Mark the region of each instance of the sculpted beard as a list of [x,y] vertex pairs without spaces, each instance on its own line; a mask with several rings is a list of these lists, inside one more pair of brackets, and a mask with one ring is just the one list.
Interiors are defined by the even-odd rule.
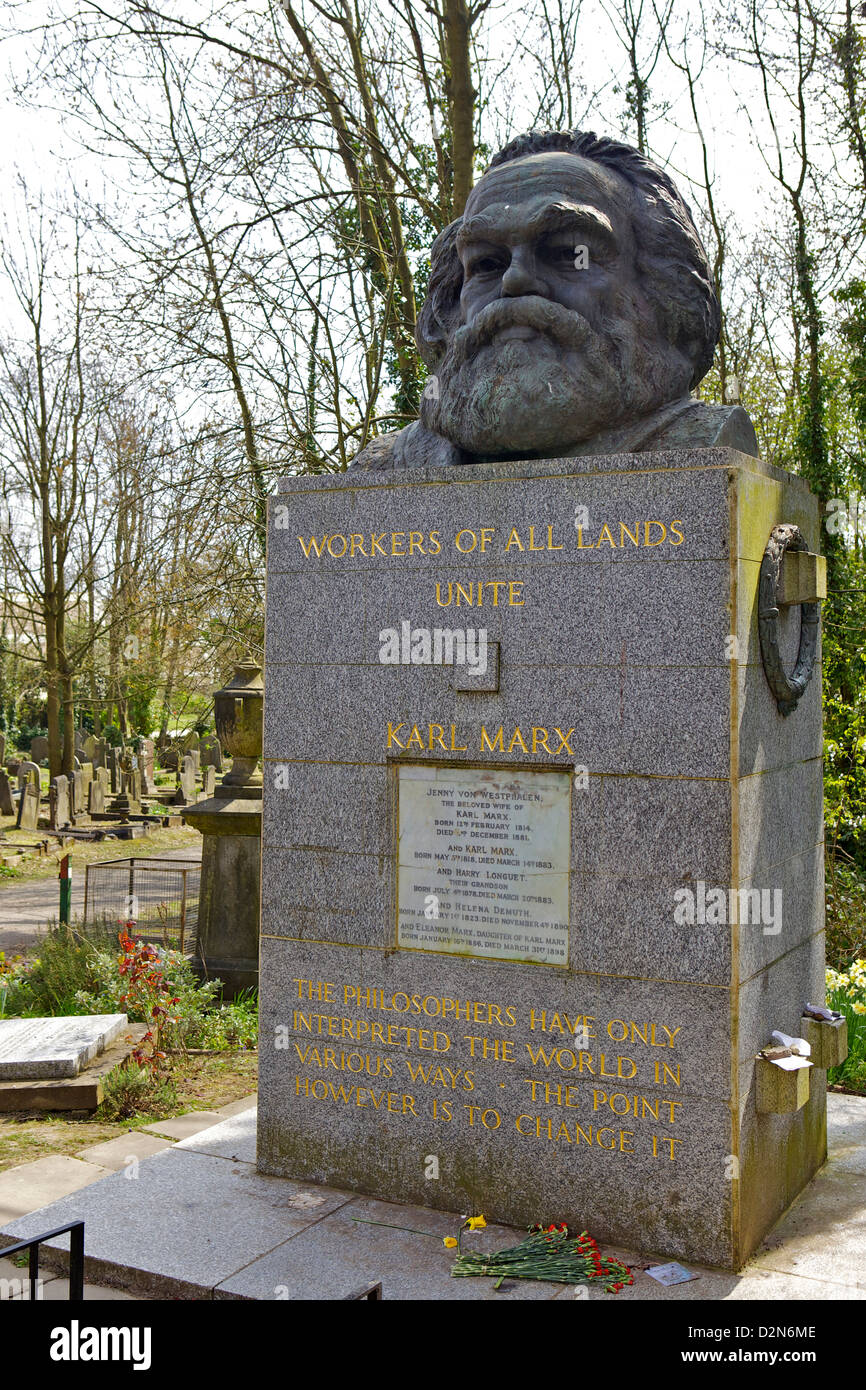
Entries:
[[[616,418],[625,419],[643,414],[668,397],[670,383],[669,366],[660,352],[655,326],[650,344],[643,346],[644,332],[632,322],[623,324],[623,333],[598,334],[580,314],[539,296],[494,301],[479,312],[472,324],[457,328],[437,372],[438,396],[426,392],[421,404],[422,425],[474,454],[536,452],[588,439]],[[508,327],[526,327],[538,334],[530,339],[499,339]]]

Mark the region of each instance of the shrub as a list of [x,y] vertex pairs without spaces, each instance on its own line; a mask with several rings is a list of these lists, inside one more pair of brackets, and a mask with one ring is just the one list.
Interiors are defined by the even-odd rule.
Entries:
[[845,971],[853,960],[866,956],[866,882],[855,864],[838,854],[828,857],[826,895],[826,948],[828,964],[837,970]]
[[103,1099],[97,1112],[98,1119],[110,1121],[132,1118],[138,1115],[154,1112],[163,1116],[177,1105],[177,1095],[174,1083],[170,1078],[155,1076],[149,1068],[129,1063],[106,1075],[103,1084]]
[[841,1084],[847,1088],[862,1093],[866,1092],[866,959],[857,959],[844,973],[829,968],[826,973],[827,1000],[829,1007],[845,1014],[848,1021],[848,1058],[839,1066],[828,1071],[828,1083]]

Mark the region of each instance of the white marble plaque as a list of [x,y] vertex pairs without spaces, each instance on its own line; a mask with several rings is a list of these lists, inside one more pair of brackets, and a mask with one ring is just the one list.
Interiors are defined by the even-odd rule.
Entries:
[[398,946],[470,956],[567,965],[568,959],[570,828],[570,774],[562,772],[439,767],[432,764],[400,764],[398,771]]

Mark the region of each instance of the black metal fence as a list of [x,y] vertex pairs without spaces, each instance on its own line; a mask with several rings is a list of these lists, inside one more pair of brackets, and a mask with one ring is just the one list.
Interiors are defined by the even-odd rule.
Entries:
[[84,1220],[76,1220],[66,1225],[44,1232],[39,1235],[0,1249],[0,1257],[4,1258],[27,1251],[29,1259],[29,1297],[31,1301],[39,1299],[39,1245],[65,1233],[70,1233],[70,1246],[68,1280],[69,1290],[69,1301],[83,1301],[84,1270]]
[[85,871],[84,921],[86,926],[99,926],[113,930],[130,921],[134,923],[134,935],[143,940],[191,954],[195,951],[198,919],[201,861],[148,858],[124,858],[87,865]]

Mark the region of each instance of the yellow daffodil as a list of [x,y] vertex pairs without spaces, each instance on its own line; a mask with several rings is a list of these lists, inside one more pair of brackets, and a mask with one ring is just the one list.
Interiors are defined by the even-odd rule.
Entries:
[[458,1242],[456,1238],[449,1236],[443,1239],[443,1243],[445,1247],[450,1248],[457,1248]]
[[466,1223],[468,1230],[473,1231],[485,1228],[487,1224],[483,1215],[473,1217],[469,1217]]
[[866,1014],[866,1006],[863,1002],[857,1001],[852,1006],[854,1013],[861,1016]]

